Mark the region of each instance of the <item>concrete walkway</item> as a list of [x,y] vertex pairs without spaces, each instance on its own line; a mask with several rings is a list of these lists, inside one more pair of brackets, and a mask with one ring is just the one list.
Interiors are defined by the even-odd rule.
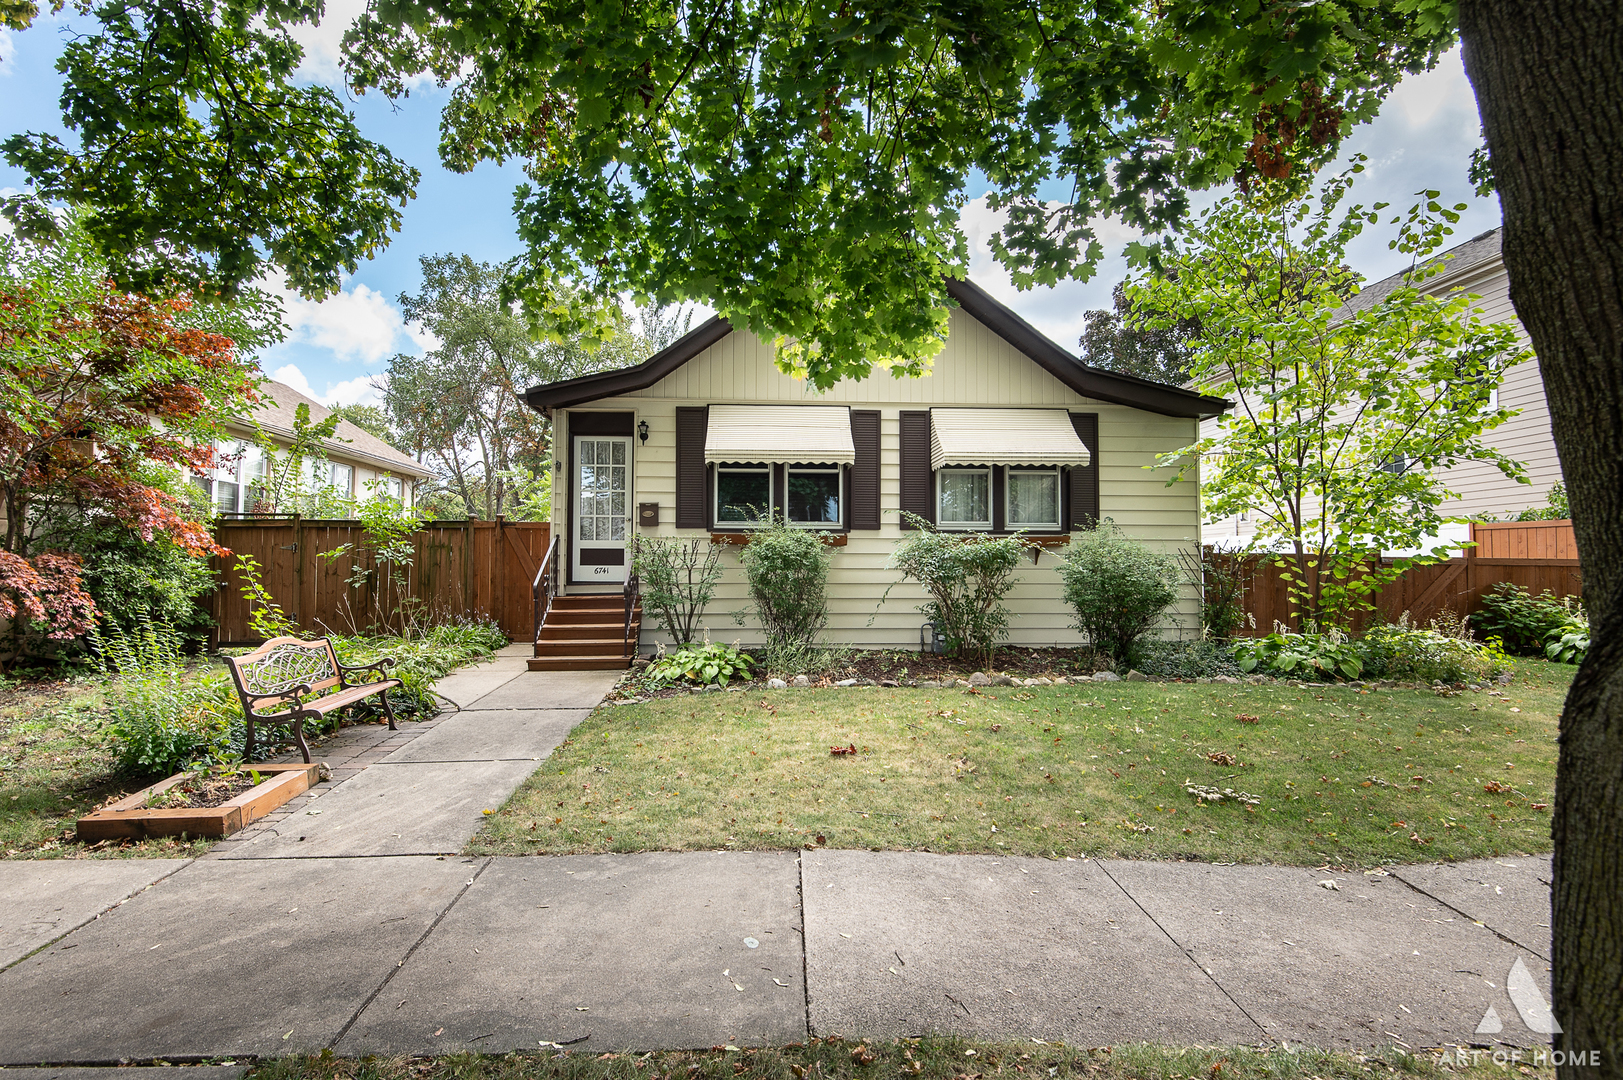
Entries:
[[[614,673],[530,673],[508,656],[441,682],[463,711],[395,733],[364,728],[320,752],[347,772],[279,816],[195,862],[0,862],[0,1006],[0,1064],[66,1066],[272,1055],[331,1048],[342,1054],[429,1054],[459,1050],[680,1048],[796,1042],[811,1034],[884,1037],[934,1032],[1097,1045],[1137,1039],[1178,1043],[1303,1043],[1334,1047],[1548,1042],[1527,1028],[1504,986],[1519,959],[1549,999],[1549,859],[1507,859],[1349,875],[1285,868],[838,851],[503,858],[452,855],[607,689]],[[1472,1034],[1491,1005],[1505,1025],[1494,1037]]]

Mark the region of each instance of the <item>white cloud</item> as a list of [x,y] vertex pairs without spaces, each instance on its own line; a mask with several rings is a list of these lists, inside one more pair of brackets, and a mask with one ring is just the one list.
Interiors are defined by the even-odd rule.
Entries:
[[287,288],[281,280],[260,282],[261,286],[281,299],[284,307],[289,342],[305,344],[330,351],[338,360],[374,364],[394,353],[397,337],[408,333],[400,312],[384,295],[363,284],[353,286],[319,303],[306,300]]
[[343,82],[340,64],[341,44],[344,34],[367,7],[367,0],[327,0],[324,17],[318,25],[301,25],[290,28],[290,36],[305,49],[305,54],[297,72],[298,76],[317,82],[333,85]]
[[372,381],[373,377],[365,375],[337,383],[328,383],[324,392],[317,393],[312,387],[302,369],[295,364],[287,364],[271,372],[271,378],[287,385],[327,406],[357,404],[380,404],[381,398]]
[[16,45],[11,31],[7,29],[0,29],[0,77],[12,75],[14,70],[12,62],[16,54]]

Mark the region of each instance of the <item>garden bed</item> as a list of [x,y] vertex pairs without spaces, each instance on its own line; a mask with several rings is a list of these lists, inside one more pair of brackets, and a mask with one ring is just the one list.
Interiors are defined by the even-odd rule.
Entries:
[[[179,836],[220,838],[232,834],[288,802],[319,781],[320,763],[245,765],[239,775],[245,779],[232,784],[233,777],[199,779],[196,774],[184,773],[172,776],[78,819],[77,838],[82,842]],[[194,789],[173,800],[163,797],[188,785]],[[183,800],[188,805],[162,805]],[[252,774],[264,777],[254,784]]]

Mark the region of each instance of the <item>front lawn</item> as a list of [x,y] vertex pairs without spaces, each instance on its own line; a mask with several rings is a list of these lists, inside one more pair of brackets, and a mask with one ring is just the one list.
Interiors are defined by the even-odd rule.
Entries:
[[[1428,690],[1363,690],[1342,686],[1127,683],[970,691],[872,688],[770,691],[759,688],[599,708],[469,843],[474,854],[627,852],[654,849],[791,849],[808,846],[1059,856],[1084,855],[1360,866],[1549,850],[1558,714],[1574,668],[1525,661],[1510,686],[1444,697]],[[1188,792],[1190,786],[1231,793],[1212,803]]]

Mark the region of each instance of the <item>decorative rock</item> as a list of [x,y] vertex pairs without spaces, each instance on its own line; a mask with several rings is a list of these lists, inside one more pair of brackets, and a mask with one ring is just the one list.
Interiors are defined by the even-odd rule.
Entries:
[[1148,676],[1131,668],[1125,677],[1125,681],[1138,682],[1150,681]]
[[786,689],[788,685],[786,681],[780,678],[773,678],[768,680],[768,685],[769,689],[778,690]]
[[1012,677],[1005,674],[991,676],[991,685],[998,686],[1009,686],[1016,685],[1016,680]]
[[854,687],[858,684],[858,680],[854,678],[849,678],[837,681],[835,685],[842,688]]
[[1053,680],[1046,677],[1038,677],[1026,681],[1026,685],[1031,686],[1050,686],[1054,684]]
[[1261,685],[1267,681],[1266,676],[1258,674],[1254,674],[1249,676],[1246,681],[1253,685]]
[[968,685],[975,687],[984,687],[992,684],[992,679],[988,677],[985,673],[977,671],[971,674],[968,680]]
[[961,679],[956,679],[952,684],[954,688],[965,689],[971,688],[973,684],[969,681]]
[[882,687],[887,687],[894,688],[900,685],[898,681],[893,679],[880,680],[879,685]]
[[935,680],[920,680],[917,684],[919,688],[924,688],[933,689],[942,687],[942,682]]
[[1070,677],[1069,681],[1073,684],[1078,685],[1090,684],[1094,681],[1091,675],[1075,675]]
[[1509,685],[1512,681],[1512,673],[1506,672],[1497,676],[1496,681],[1501,685]]
[[1094,673],[1092,677],[1092,681],[1097,682],[1118,682],[1122,681],[1121,677],[1112,672],[1104,671]]
[[806,688],[810,686],[810,681],[808,676],[804,674],[800,674],[795,676],[792,681],[793,686],[799,688]]
[[706,693],[719,692],[724,688],[717,684],[712,683],[705,685],[701,690]]
[[1241,680],[1237,677],[1230,675],[1219,675],[1211,679],[1210,682],[1229,684],[1238,684]]
[[854,685],[861,687],[871,687],[876,684],[871,679],[857,679]]

